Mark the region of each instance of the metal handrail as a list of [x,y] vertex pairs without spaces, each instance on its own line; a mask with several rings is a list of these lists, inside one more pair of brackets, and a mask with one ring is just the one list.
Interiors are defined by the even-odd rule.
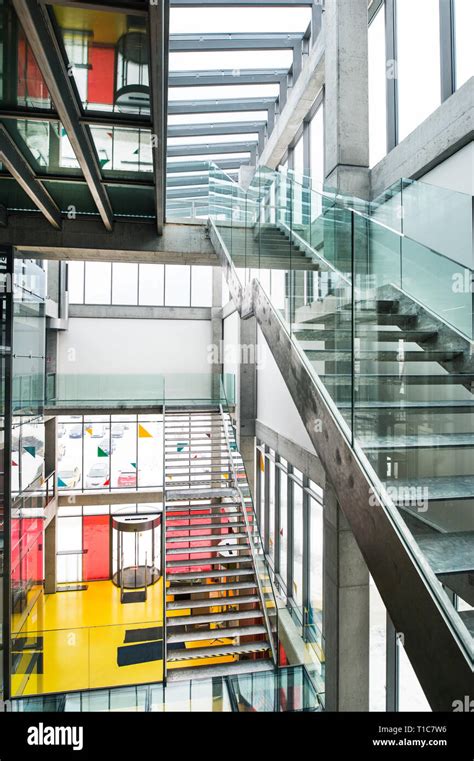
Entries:
[[[250,524],[248,519],[247,508],[245,504],[245,498],[238,483],[237,474],[233,458],[233,452],[231,448],[222,403],[219,408],[230,458],[230,465],[236,489],[239,495],[249,540],[253,565],[260,599],[272,654],[272,659],[275,665],[278,665],[278,653],[275,649],[273,639],[273,635],[266,607],[262,586],[260,581],[255,550],[252,541]],[[278,621],[278,610],[275,593],[271,577],[270,569],[268,569],[268,576],[270,583],[272,593],[275,603],[275,611]],[[256,527],[260,542],[263,548],[263,543],[258,528],[254,521],[254,532]],[[250,497],[253,513],[256,521],[255,511],[252,498]],[[268,567],[267,562],[263,554],[263,562]]]
[[163,681],[166,685],[167,673],[167,636],[166,613],[167,584],[166,561],[166,475],[165,460],[166,454],[165,431],[166,408],[164,403],[163,406],[163,461],[163,492],[162,503],[163,507],[162,511],[161,532],[161,559],[162,573],[163,595]]

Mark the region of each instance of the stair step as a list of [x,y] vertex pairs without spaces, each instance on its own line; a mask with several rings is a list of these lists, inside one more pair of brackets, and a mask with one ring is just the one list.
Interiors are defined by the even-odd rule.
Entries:
[[[263,618],[263,614],[261,610],[256,609],[248,611],[235,611],[197,615],[184,615],[167,617],[167,628],[169,629],[177,626],[186,625],[198,625],[208,623],[218,623],[222,622],[246,620],[257,619]],[[208,602],[208,607],[212,606]]]
[[239,674],[243,674],[269,672],[274,670],[274,666],[270,660],[251,660],[243,661],[239,660],[228,663],[215,664],[184,668],[172,668],[168,671],[167,678],[167,683],[203,679],[217,678]]
[[[355,358],[357,361],[392,362],[437,362],[450,361],[460,356],[463,352],[452,350],[406,350],[401,353],[397,350],[366,350],[362,349],[357,351]],[[306,349],[302,341],[302,347],[306,355],[310,361],[319,361],[352,362],[352,349],[330,351],[332,350]]]
[[235,488],[230,487],[228,488],[204,489],[170,490],[166,487],[166,502],[179,500],[183,501],[195,499],[205,499],[235,497],[238,493]]
[[248,550],[248,542],[240,544],[206,545],[198,547],[192,547],[173,549],[166,549],[166,556],[175,555],[202,554],[206,554],[212,552],[216,552],[223,551],[228,552]]
[[227,571],[176,572],[168,577],[170,582],[167,592],[171,594],[188,593],[197,593],[213,591],[221,591],[229,589],[240,589],[251,588],[256,585],[251,582],[231,582],[219,584],[190,585],[182,586],[178,585],[174,586],[175,581],[212,578],[237,577],[253,575],[253,567],[245,569],[235,569]]
[[258,603],[260,598],[256,595],[240,595],[242,596],[222,597],[177,601],[173,601],[167,602],[166,609],[169,610],[192,610],[197,608],[225,607],[245,604]]
[[[263,641],[250,641],[239,645],[223,644],[206,647],[196,648],[170,649],[167,653],[167,660],[171,662],[197,659],[201,658],[218,657],[230,655],[242,655],[263,652],[270,650],[270,646],[267,642]],[[258,662],[252,661],[253,665]]]
[[[356,327],[356,337],[382,342],[397,341],[403,340],[408,343],[422,343],[436,337],[438,331],[421,329],[407,330],[380,328],[376,325],[373,329]],[[301,342],[306,340],[321,341],[333,341],[342,337],[351,340],[352,334],[352,329],[341,329],[337,331],[324,329],[296,328],[293,332],[296,339]]]
[[219,530],[223,528],[242,528],[247,525],[243,522],[224,522],[222,519],[213,523],[202,524],[170,525],[168,520],[166,527],[167,535],[182,531],[207,529],[214,530]]
[[218,629],[207,629],[185,632],[170,633],[167,637],[168,644],[204,640],[215,640],[225,638],[231,638],[241,636],[249,636],[253,635],[266,634],[266,628],[262,625],[254,625],[245,627],[233,627]]
[[[173,508],[167,507],[166,512],[167,517],[173,520],[183,519],[203,518],[208,516],[211,517],[215,516],[222,517],[230,517],[239,516],[242,512],[241,506],[229,509],[224,512],[222,510],[222,506],[210,507],[195,507],[190,509],[185,505],[178,508]],[[187,510],[189,515],[179,515],[180,512],[183,512]],[[203,515],[199,514],[204,510],[209,511]]]
[[211,534],[195,536],[191,535],[178,537],[169,537],[167,534],[166,540],[166,544],[173,543],[179,543],[199,541],[204,541],[208,540],[212,542],[217,541],[221,541],[227,537],[231,537],[233,539],[247,538],[247,533],[235,533],[231,532],[226,534],[217,534],[215,535]]
[[[168,567],[187,567],[207,565],[226,565],[233,564],[250,563],[252,559],[252,554],[240,555],[227,558],[223,556],[219,558],[206,558],[204,559],[200,558],[194,559],[190,558],[183,560],[167,560],[166,563]],[[233,575],[233,571],[228,570],[227,575]],[[222,575],[226,575],[224,571]]]

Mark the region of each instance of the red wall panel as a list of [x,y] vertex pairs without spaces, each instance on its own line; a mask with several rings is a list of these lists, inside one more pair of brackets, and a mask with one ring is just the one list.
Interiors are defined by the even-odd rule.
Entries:
[[88,79],[88,102],[100,104],[113,104],[114,96],[114,81],[115,51],[113,47],[108,47],[92,45],[89,50],[89,59],[91,67]]
[[106,515],[83,516],[83,550],[87,551],[83,556],[83,580],[86,581],[110,579],[110,517]]

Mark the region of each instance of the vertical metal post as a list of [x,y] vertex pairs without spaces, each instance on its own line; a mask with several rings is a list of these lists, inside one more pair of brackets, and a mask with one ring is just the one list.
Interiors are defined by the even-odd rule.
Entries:
[[386,95],[387,101],[386,105],[387,109],[387,152],[389,152],[398,144],[398,69],[397,50],[396,27],[396,0],[386,0],[385,5],[385,30],[386,52],[386,74],[387,82]]

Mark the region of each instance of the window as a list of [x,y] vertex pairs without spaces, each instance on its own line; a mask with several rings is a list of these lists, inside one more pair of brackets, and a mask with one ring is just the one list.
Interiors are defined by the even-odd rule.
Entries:
[[400,142],[439,106],[441,97],[440,72],[440,40],[439,17],[439,0],[397,0],[397,64],[398,86],[398,137]]
[[310,497],[309,502],[310,542],[309,573],[309,622],[321,631],[322,625],[323,595],[323,509],[321,503]]
[[112,269],[112,303],[118,305],[137,305],[138,271],[138,265],[134,263],[114,263]]
[[111,300],[111,262],[87,262],[85,266],[85,304],[110,304]]
[[408,657],[402,644],[399,638],[397,648],[399,663],[399,701],[398,710],[402,712],[405,711],[431,711],[430,707]]
[[455,56],[456,78],[456,88],[461,87],[470,77],[474,75],[474,51],[472,41],[472,30],[474,27],[474,3],[470,0],[455,0],[454,4],[455,24]]
[[164,265],[156,264],[139,264],[139,304],[149,306],[161,306],[164,302]]
[[189,306],[190,302],[190,267],[186,265],[167,265],[165,277],[165,306]]
[[370,166],[372,167],[387,154],[386,93],[387,74],[386,59],[385,34],[385,2],[376,14],[369,27],[368,34],[369,80],[369,134]]
[[72,304],[84,304],[84,269],[85,263],[82,261],[72,261],[68,263],[68,284],[69,302]]
[[324,168],[324,106],[322,103],[310,121],[310,146],[311,166],[310,173],[312,181],[312,187],[318,190],[322,189],[325,177]]
[[288,521],[288,479],[286,471],[280,470],[280,487],[279,491],[280,499],[279,532],[279,573],[286,590],[287,574],[287,561]]
[[196,307],[212,307],[212,267],[202,266],[194,266],[191,270],[191,306]]
[[297,606],[303,606],[303,490],[301,486],[293,481],[293,583],[292,596]]
[[269,521],[267,529],[268,533],[268,553],[273,563],[275,560],[275,463],[270,458],[267,462],[269,469]]

